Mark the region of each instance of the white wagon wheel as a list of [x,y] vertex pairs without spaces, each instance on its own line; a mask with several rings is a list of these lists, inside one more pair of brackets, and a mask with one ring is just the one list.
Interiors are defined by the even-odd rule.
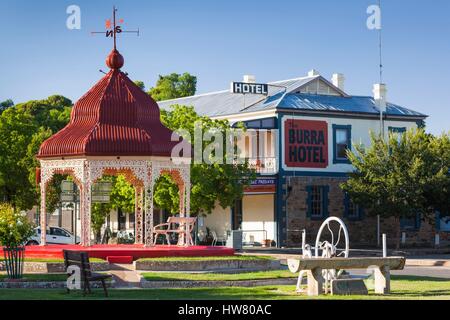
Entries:
[[[319,249],[331,249],[331,256],[327,258],[336,257],[343,257],[348,258],[349,254],[349,238],[348,231],[344,222],[340,218],[336,217],[330,217],[324,221],[319,230],[316,238],[315,249],[315,257],[318,258],[319,256]],[[324,239],[326,236],[321,234],[328,229],[330,237]],[[336,236],[332,227],[334,225],[339,226]],[[342,235],[344,241],[342,244]],[[344,247],[337,247],[342,246],[343,243]],[[332,224],[332,226],[329,225]]]
[[[330,217],[323,222],[318,232],[315,245],[315,258],[324,258],[343,257],[348,258],[349,254],[349,238],[348,231],[343,221],[337,217]],[[328,291],[329,284],[331,280],[336,279],[342,274],[343,270],[335,270],[324,270],[323,275],[325,279],[325,283],[326,291]],[[319,255],[319,250],[321,250],[321,255]]]

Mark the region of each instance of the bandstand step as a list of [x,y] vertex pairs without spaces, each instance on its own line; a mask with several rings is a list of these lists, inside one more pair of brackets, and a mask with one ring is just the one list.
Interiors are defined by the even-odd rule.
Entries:
[[120,264],[132,264],[133,262],[133,257],[131,256],[109,256],[108,255],[107,260],[109,263]]

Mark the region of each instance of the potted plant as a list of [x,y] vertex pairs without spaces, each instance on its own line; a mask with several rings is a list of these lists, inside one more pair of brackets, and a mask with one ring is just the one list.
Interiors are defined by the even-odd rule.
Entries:
[[272,245],[272,240],[268,239],[264,239],[263,242],[263,247],[271,247]]
[[18,212],[16,212],[12,206],[8,204],[0,204],[0,243],[3,247],[5,266],[7,273],[9,279],[20,279],[23,275],[23,266],[25,250],[24,243],[33,235],[34,231],[33,225],[29,222],[27,218]]

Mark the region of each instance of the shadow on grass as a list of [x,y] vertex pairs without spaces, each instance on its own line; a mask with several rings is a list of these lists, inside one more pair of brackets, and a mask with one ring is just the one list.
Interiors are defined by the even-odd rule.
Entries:
[[296,298],[292,295],[281,291],[277,288],[273,287],[267,287],[255,288],[204,288],[182,289],[127,289],[129,290],[114,289],[108,290],[109,296],[105,297],[102,290],[95,289],[84,297],[80,291],[74,291],[69,294],[61,289],[42,289],[38,290],[16,289],[10,289],[0,290],[0,300],[102,300],[106,299],[115,300],[197,300],[229,300],[233,299],[244,300],[270,300],[285,299],[291,297]]

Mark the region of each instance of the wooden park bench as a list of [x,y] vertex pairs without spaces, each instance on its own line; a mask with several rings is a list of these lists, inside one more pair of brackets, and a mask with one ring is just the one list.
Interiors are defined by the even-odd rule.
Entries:
[[[81,285],[83,289],[83,297],[86,293],[86,291],[91,294],[90,281],[101,281],[102,285],[106,298],[108,294],[105,281],[113,276],[107,274],[95,273],[91,271],[91,266],[89,261],[89,257],[87,252],[74,251],[67,250],[63,250],[65,269],[68,270],[69,266],[76,266],[80,268],[80,277]],[[68,277],[72,275],[72,273],[67,272]],[[66,292],[70,293],[70,289],[68,287]]]
[[374,270],[375,284],[375,294],[390,294],[390,270],[403,270],[405,265],[405,257],[388,257],[386,258],[372,257],[367,258],[318,258],[296,259],[288,259],[288,265],[291,272],[296,273],[306,269],[307,273],[307,294],[310,296],[317,296],[323,294],[323,289],[324,279],[322,271],[325,270],[337,270],[360,269],[366,269],[370,268]]
[[[191,235],[195,225],[197,217],[169,217],[166,223],[160,224],[153,228],[154,240],[154,246],[156,243],[158,235],[164,235],[168,244],[171,245],[170,240],[170,234],[178,234],[179,236],[184,235],[186,236],[187,242],[186,240],[187,245],[193,245],[192,235]],[[186,228],[186,224],[189,226]]]

